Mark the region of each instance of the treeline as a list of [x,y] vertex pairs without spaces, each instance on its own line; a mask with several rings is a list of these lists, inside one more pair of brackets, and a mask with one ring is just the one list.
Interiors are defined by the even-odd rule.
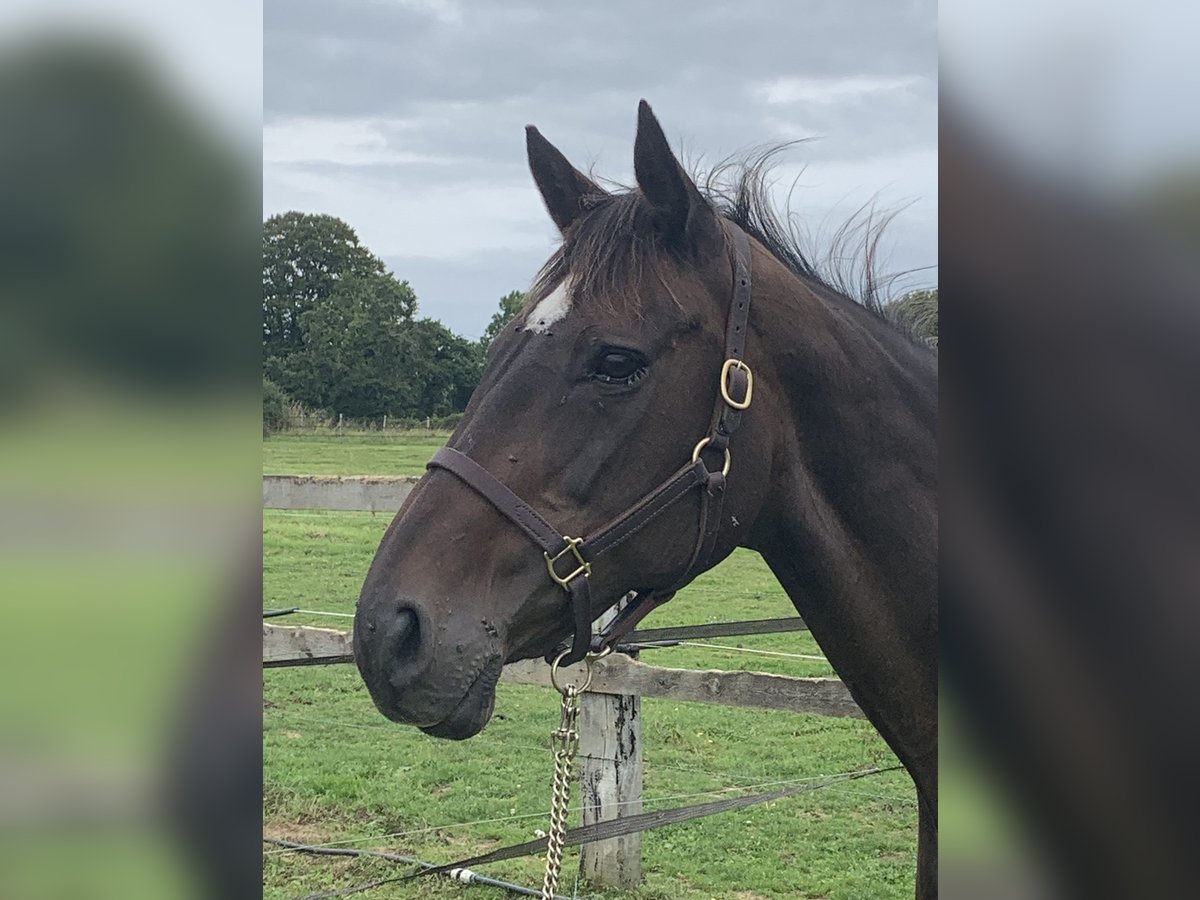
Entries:
[[910,291],[886,306],[884,311],[887,316],[933,346],[938,346],[938,328],[939,320],[938,297],[938,287]]
[[[478,341],[459,336],[434,319],[417,317],[418,300],[410,285],[388,271],[383,261],[360,243],[352,227],[334,216],[290,212],[270,217],[263,225],[263,299],[264,429],[271,430],[287,423],[291,409],[307,410],[310,418],[383,421],[451,421],[466,405],[481,376],[487,345],[520,309],[525,295],[515,290],[500,299],[497,311]],[[909,292],[885,311],[931,343],[937,344],[938,297],[936,289]]]
[[264,428],[279,422],[278,411],[294,405],[352,419],[424,420],[445,418],[462,411],[479,380],[488,343],[520,308],[524,296],[516,290],[505,296],[483,336],[477,341],[455,334],[437,320],[417,317],[418,300],[410,285],[388,271],[383,261],[360,243],[352,227],[334,216],[290,212],[269,217],[263,225],[263,311]]

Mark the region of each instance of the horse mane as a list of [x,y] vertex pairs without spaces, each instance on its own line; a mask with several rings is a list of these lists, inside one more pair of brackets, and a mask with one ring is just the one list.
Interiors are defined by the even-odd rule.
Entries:
[[823,255],[810,250],[814,242],[798,215],[790,209],[798,178],[791,184],[782,211],[773,204],[774,170],[782,153],[800,141],[792,141],[759,147],[721,161],[707,171],[695,173],[698,186],[717,212],[759,241],[777,260],[809,286],[854,300],[890,323],[884,311],[895,276],[882,275],[877,252],[885,230],[900,210],[878,212],[871,202],[859,208],[835,230]]
[[[719,162],[710,169],[693,173],[694,180],[715,211],[759,241],[779,262],[817,292],[831,293],[857,302],[898,331],[913,336],[904,323],[888,315],[886,306],[897,277],[880,275],[878,249],[884,231],[899,210],[878,212],[872,203],[862,206],[837,229],[819,263],[807,248],[813,243],[790,206],[794,183],[781,213],[772,201],[773,175],[780,154],[796,141],[759,147]],[[530,309],[567,275],[571,276],[574,302],[599,305],[640,318],[641,287],[650,279],[658,285],[669,285],[663,268],[675,255],[661,244],[651,210],[638,189],[610,182],[612,192],[583,198],[588,211],[568,230],[561,245],[536,275],[528,293],[526,310]]]

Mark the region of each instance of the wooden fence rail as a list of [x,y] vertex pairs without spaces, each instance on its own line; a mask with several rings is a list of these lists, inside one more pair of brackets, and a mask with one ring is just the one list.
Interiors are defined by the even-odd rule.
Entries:
[[[836,678],[801,678],[753,672],[679,669],[648,665],[617,653],[595,663],[590,691],[597,693],[638,696],[843,717],[864,717],[843,682]],[[263,623],[263,662],[270,666],[352,662],[353,656],[350,632],[331,629]],[[502,682],[550,687],[549,667],[540,660],[526,660],[505,666],[501,676]],[[583,673],[581,665],[564,670],[568,679]]]
[[263,509],[307,509],[346,511],[397,512],[418,479],[414,477],[351,476],[263,475]]

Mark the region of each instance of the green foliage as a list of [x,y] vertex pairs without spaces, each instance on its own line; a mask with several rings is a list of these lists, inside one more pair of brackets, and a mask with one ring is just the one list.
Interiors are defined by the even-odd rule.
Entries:
[[416,301],[410,287],[388,276],[352,276],[338,280],[327,298],[302,313],[299,323],[304,345],[287,355],[265,361],[269,372],[297,399],[309,405],[354,417],[366,417],[415,409],[417,388],[407,374],[416,350],[411,333],[411,313]]
[[[336,217],[292,211],[270,217],[263,225],[263,359],[282,357],[301,349],[305,342],[302,318],[332,296],[340,281],[347,279],[369,280],[376,278],[394,280],[381,260],[360,244],[357,235],[349,225]],[[415,311],[416,299],[410,293],[411,306],[405,317],[410,318]]]
[[174,86],[141,53],[131,54],[121,41],[83,41],[46,28],[36,39],[6,41],[0,60],[0,155],[0,267],[4,285],[0,300],[0,400],[12,401],[43,384],[58,386],[66,375],[163,389],[241,385],[252,360],[245,354],[246,277],[253,271],[253,235],[245,232],[253,175],[203,115],[181,103]]
[[353,228],[331,216],[291,212],[269,218],[263,225],[263,341],[264,373],[291,397],[309,407],[352,419],[443,418],[462,411],[479,379],[483,357],[481,345],[456,335],[432,319],[413,320],[418,301],[410,285],[387,272],[382,261],[359,243]]
[[457,428],[463,417],[463,412],[457,412],[446,415],[427,419],[428,427],[433,430],[442,430],[450,432]]
[[904,325],[934,346],[938,345],[938,288],[910,291],[886,307],[889,318]]
[[439,322],[431,319],[422,319],[412,323],[408,333],[411,344],[408,377],[415,394],[415,400],[411,406],[402,411],[404,415],[443,417],[463,410],[480,378],[483,364],[483,355],[477,344],[453,333]]
[[502,297],[499,301],[499,308],[490,321],[479,342],[481,347],[486,351],[492,341],[503,329],[520,311],[525,301],[527,295],[523,292],[514,290]]
[[263,429],[264,436],[279,430],[287,424],[289,399],[284,391],[276,384],[264,376],[263,381],[263,399],[262,403]]

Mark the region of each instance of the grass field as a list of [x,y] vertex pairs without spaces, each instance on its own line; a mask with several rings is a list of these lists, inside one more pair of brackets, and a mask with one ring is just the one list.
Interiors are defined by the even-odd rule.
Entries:
[[436,449],[446,442],[448,432],[423,432],[361,433],[276,434],[263,440],[263,474],[344,475],[418,475],[423,473],[425,464]]
[[[539,687],[500,685],[495,717],[482,734],[466,743],[443,742],[388,722],[376,712],[352,665],[264,671],[264,831],[267,835],[386,849],[440,863],[533,837],[546,823],[552,766],[547,737],[557,722],[557,696]],[[914,791],[907,775],[899,771],[643,835],[645,886],[632,894],[573,885],[578,851],[568,851],[560,893],[603,898],[748,898],[765,897],[904,898],[912,896],[916,834]],[[861,721],[645,699],[643,703],[647,810],[733,795],[727,788],[760,786],[895,762],[871,726]],[[349,613],[387,519],[369,514],[266,511],[264,515],[264,604]],[[264,471],[315,474],[416,474],[443,437],[284,436],[264,442]],[[700,578],[651,621],[657,626],[795,614],[789,602],[757,555],[743,550]],[[392,864],[305,857],[264,848],[264,897],[283,899],[399,874]],[[825,662],[702,647],[683,647],[642,653],[651,664],[700,668],[747,669],[797,675],[831,675]],[[364,895],[373,898],[487,896],[489,888],[469,888],[444,880],[386,884]],[[711,644],[811,655],[820,653],[807,633],[706,641]],[[540,860],[536,857],[483,867],[484,874],[533,886],[540,885]],[[296,615],[297,623],[348,628],[348,619]]]

